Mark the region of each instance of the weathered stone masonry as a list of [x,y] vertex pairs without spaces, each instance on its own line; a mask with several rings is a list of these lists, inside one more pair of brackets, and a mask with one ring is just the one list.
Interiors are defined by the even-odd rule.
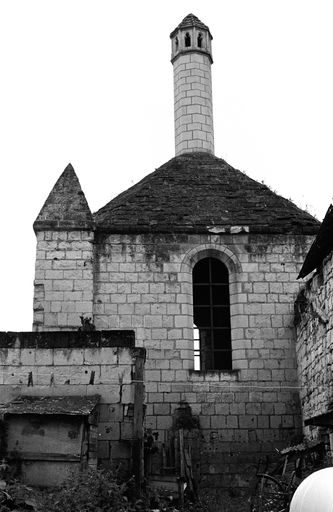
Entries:
[[[69,165],[53,188],[34,224],[37,240],[34,316],[34,329],[39,331],[78,330],[81,316],[91,317],[97,330],[130,329],[135,332],[136,346],[147,349],[145,381],[146,387],[146,426],[158,435],[159,443],[167,442],[173,420],[173,414],[181,402],[187,402],[198,419],[202,436],[199,450],[195,450],[195,467],[202,483],[217,487],[246,486],[259,456],[294,442],[302,433],[296,364],[293,304],[299,289],[298,272],[319,225],[318,221],[269,189],[213,155],[213,126],[210,67],[212,60],[210,30],[190,13],[171,34],[175,84],[175,130],[176,156],[92,215],[73,168]],[[232,366],[210,366],[219,369],[214,371],[194,371],[194,352],[192,272],[195,264],[205,258],[218,259],[229,276],[230,309]],[[162,463],[161,451],[156,457]]]
[[[303,420],[307,422],[312,419],[325,414],[332,409],[333,394],[332,379],[333,325],[332,321],[333,303],[333,257],[331,253],[324,261],[322,266],[318,271],[306,284],[299,295],[296,304],[297,340],[297,357],[301,399],[302,403]],[[308,436],[315,437],[319,434],[316,428],[306,427],[305,431]],[[331,423],[330,419],[322,424],[327,426]],[[313,425],[320,425],[320,422],[313,421]]]
[[93,253],[94,233],[90,231],[59,231],[37,231],[37,246],[35,270],[34,323],[34,330],[44,329],[46,325],[49,330],[66,330],[70,327],[80,326],[80,316],[92,317],[93,291]]
[[137,372],[145,358],[145,351],[141,348],[134,348],[134,333],[125,331],[83,333],[82,332],[0,333],[0,385],[1,405],[8,403],[20,395],[43,396],[88,396],[99,395],[98,416],[98,431],[95,438],[89,441],[94,444],[95,459],[91,458],[89,462],[92,466],[98,460],[100,464],[116,464],[121,462],[124,469],[131,467],[132,445],[135,441],[134,410],[135,396],[138,391],[137,387],[143,380],[143,372]]
[[[227,459],[232,474],[240,462],[252,463],[255,456],[286,445],[301,432],[293,327],[293,303],[299,287],[295,277],[313,237],[295,236],[238,234],[234,235],[109,235],[97,232],[95,244],[93,321],[97,329],[134,329],[137,346],[144,346],[147,351],[146,376],[146,426],[159,434],[159,439],[162,443],[172,425],[172,415],[181,400],[190,403],[194,414],[198,415],[204,439],[200,458],[201,472],[208,474],[211,486],[223,473],[226,485],[230,484],[224,470]],[[229,269],[230,283],[233,369],[229,372],[193,372],[193,347],[192,270],[196,261],[208,255],[221,259]],[[78,285],[71,275],[63,273],[63,279],[52,280],[58,288],[65,287],[69,293],[75,293]],[[65,292],[62,296],[57,295],[57,307],[64,312],[75,304]],[[67,324],[62,328],[75,329],[79,322],[79,311],[66,314]],[[54,318],[64,318],[45,315],[44,330],[54,329]],[[82,256],[81,247],[76,245],[80,257],[68,261],[81,262]],[[44,261],[58,262],[49,258],[46,249]],[[54,256],[54,246],[51,242],[50,253]]]
[[[135,328],[137,342],[147,349],[146,379],[147,409],[146,426],[158,432],[161,442],[172,425],[172,415],[180,400],[186,400],[198,416],[207,445],[205,459],[211,459],[207,472],[221,475],[224,457],[231,452],[253,452],[247,461],[256,453],[260,453],[284,446],[301,431],[293,329],[293,304],[299,285],[296,281],[298,269],[310,242],[310,237],[277,236],[273,238],[260,235],[241,235],[137,236],[101,235],[98,246],[98,270],[96,277],[94,308],[94,322],[98,328]],[[231,309],[233,372],[193,372],[193,355],[192,269],[195,262],[206,255],[215,255],[229,267],[231,284]]]

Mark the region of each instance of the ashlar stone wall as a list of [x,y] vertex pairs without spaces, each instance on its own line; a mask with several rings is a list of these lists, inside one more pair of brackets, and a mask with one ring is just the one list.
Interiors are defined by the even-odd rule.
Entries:
[[209,55],[197,53],[186,53],[178,56],[174,63],[174,94],[175,128],[175,152],[176,156],[185,152],[202,151],[214,152],[213,110],[212,99],[211,62]]
[[77,328],[80,324],[80,316],[92,317],[93,293],[93,250],[94,232],[82,230],[66,231],[58,231],[40,231],[36,232],[37,240],[37,245],[35,269],[34,294],[34,312],[33,327],[35,331],[42,330],[67,330],[71,328]]
[[[312,278],[308,280],[298,296],[296,304],[297,342],[297,356],[299,375],[300,391],[304,421],[314,418],[325,413],[332,408],[333,397],[332,378],[333,360],[332,356],[333,348],[333,256],[332,254],[324,260],[322,267]],[[318,434],[317,430],[305,428],[307,435],[314,436]]]
[[[146,376],[146,426],[158,435],[159,442],[166,442],[173,422],[173,413],[182,401],[188,403],[199,420],[202,437],[200,455],[196,463],[202,476],[202,481],[214,486],[246,486],[256,458],[295,442],[302,431],[296,363],[294,320],[294,304],[300,285],[296,278],[312,240],[312,236],[292,235],[264,235],[247,233],[233,228],[233,233],[154,235],[125,235],[96,232],[92,243],[92,235],[85,232],[75,246],[70,234],[45,232],[38,245],[37,271],[36,290],[44,290],[44,298],[39,298],[39,330],[66,329],[77,329],[80,314],[92,315],[97,330],[134,329],[137,346],[147,349]],[[233,366],[232,371],[194,372],[193,342],[192,270],[197,261],[207,256],[219,258],[228,267],[230,283],[230,304]],[[68,271],[78,271],[77,276],[55,266],[73,265]],[[93,303],[87,299],[93,296]]]
[[[77,395],[84,396],[99,395],[97,438],[90,441],[96,447],[89,446],[92,454],[94,450],[99,463],[106,465],[122,463],[124,468],[129,468],[131,464],[133,443],[137,441],[137,433],[140,426],[135,425],[135,403],[139,399],[142,393],[145,352],[144,348],[134,348],[134,333],[126,331],[100,332],[58,332],[36,333],[32,332],[10,333],[0,333],[0,407],[21,395],[42,396],[67,396]],[[143,405],[141,401],[141,420]]]
[[[296,277],[313,237],[238,234],[176,235],[117,235],[99,234],[96,240],[94,322],[98,329],[135,329],[136,343],[147,348],[146,381],[146,426],[157,433],[161,442],[166,441],[168,432],[172,425],[172,413],[178,407],[179,401],[186,401],[198,417],[202,431],[203,440],[199,463],[204,480],[211,485],[247,485],[246,473],[256,457],[294,442],[301,430],[293,319],[293,304],[300,286]],[[205,373],[193,371],[193,345],[192,270],[195,263],[206,255],[220,258],[229,269],[230,285],[233,370]],[[243,477],[236,476],[243,462]]]

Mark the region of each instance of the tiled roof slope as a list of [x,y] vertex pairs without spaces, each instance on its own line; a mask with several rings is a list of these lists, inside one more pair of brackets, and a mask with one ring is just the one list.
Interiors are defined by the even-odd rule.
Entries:
[[180,155],[172,159],[138,183],[112,200],[94,215],[98,229],[120,233],[142,232],[185,233],[226,232],[236,226],[247,226],[250,232],[263,233],[296,233],[313,234],[318,231],[319,222],[309,214],[301,210],[291,202],[274,193],[266,186],[255,181],[229,165],[225,161],[210,154],[197,152]]
[[51,229],[91,229],[93,225],[93,218],[84,194],[76,174],[70,163],[65,169],[51,191],[45,203],[35,221],[33,226],[35,231]]
[[321,265],[325,257],[331,253],[333,249],[333,207],[331,204],[328,209],[324,219],[321,225],[315,240],[310,248],[300,272],[298,278],[304,278],[311,272]]
[[209,28],[199,19],[194,15],[191,13],[186,16],[178,26],[174,29],[170,35],[172,38],[176,31],[190,27],[194,26],[200,29],[207,30],[209,33]]

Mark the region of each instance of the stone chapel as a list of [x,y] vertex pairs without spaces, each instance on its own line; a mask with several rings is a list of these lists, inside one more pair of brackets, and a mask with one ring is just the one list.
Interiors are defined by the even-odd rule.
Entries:
[[212,35],[208,27],[192,14],[188,14],[171,33],[171,59],[174,77],[175,156],[139,182],[113,199],[92,215],[73,167],[68,165],[52,189],[34,224],[37,241],[36,265],[34,287],[34,331],[76,331],[81,324],[80,317],[90,317],[97,331],[132,330],[135,334],[135,346],[145,348],[147,355],[144,378],[146,398],[145,426],[155,433],[159,443],[165,442],[179,404],[185,404],[199,423],[201,444],[197,455],[202,481],[213,485],[247,485],[248,469],[258,456],[298,441],[302,430],[296,359],[294,320],[294,302],[301,286],[296,278],[319,227],[319,222],[309,214],[233,167],[214,153],[213,113],[211,80],[212,52]]

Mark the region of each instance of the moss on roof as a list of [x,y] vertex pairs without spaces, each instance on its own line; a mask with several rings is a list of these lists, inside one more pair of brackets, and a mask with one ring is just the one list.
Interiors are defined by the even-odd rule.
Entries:
[[50,193],[35,221],[33,226],[35,231],[50,229],[92,229],[93,223],[93,218],[84,194],[74,169],[70,163],[59,178]]
[[250,232],[260,233],[295,234],[317,234],[320,223],[308,213],[298,208],[295,204],[271,191],[268,187],[250,178],[245,174],[235,169],[223,160],[208,153],[185,153],[173,158],[138,183],[119,195],[93,215],[97,229],[120,233],[142,232],[181,233],[200,233],[226,231],[235,226],[247,227]]

